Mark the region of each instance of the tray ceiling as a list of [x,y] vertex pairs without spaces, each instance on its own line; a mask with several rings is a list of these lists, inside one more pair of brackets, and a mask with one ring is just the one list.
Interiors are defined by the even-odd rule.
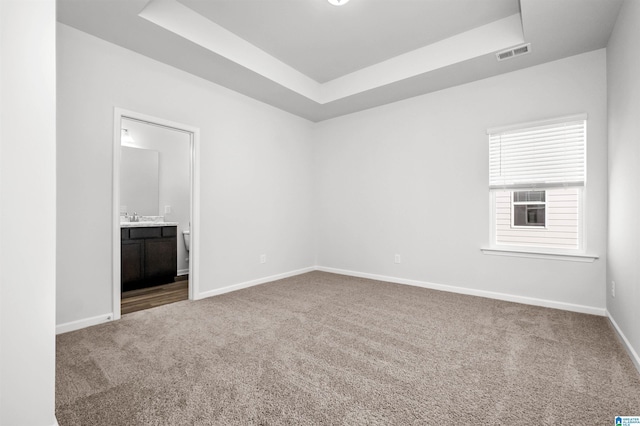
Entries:
[[[310,120],[319,121],[503,73],[605,47],[615,22],[621,0],[378,0],[353,0],[341,7],[332,6],[324,0],[58,0],[58,21]],[[531,53],[498,63],[494,53],[523,43],[531,43]]]

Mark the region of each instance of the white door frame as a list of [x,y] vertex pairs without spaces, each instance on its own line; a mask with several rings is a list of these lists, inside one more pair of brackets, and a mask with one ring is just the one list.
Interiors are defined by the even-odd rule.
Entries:
[[114,111],[113,156],[113,166],[112,237],[112,262],[113,268],[112,273],[113,293],[112,300],[113,304],[112,309],[114,321],[121,318],[121,248],[120,215],[120,171],[121,149],[121,135],[122,119],[126,118],[156,126],[164,127],[190,134],[190,156],[191,160],[190,171],[190,219],[191,225],[190,230],[189,271],[189,300],[195,300],[199,294],[199,264],[200,196],[199,153],[200,149],[200,129],[192,126],[116,107]]

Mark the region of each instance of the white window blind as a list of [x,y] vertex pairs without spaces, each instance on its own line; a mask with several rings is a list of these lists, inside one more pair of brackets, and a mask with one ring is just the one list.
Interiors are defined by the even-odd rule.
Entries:
[[571,117],[569,121],[563,121],[504,130],[489,130],[489,161],[490,189],[538,188],[567,186],[584,186],[586,177],[586,119],[582,117]]

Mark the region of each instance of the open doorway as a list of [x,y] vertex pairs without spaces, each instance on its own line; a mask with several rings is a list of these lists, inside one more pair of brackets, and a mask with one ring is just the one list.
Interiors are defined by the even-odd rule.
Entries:
[[114,220],[113,249],[113,305],[114,319],[118,319],[123,314],[181,300],[196,298],[198,285],[198,198],[198,178],[197,167],[199,131],[191,126],[116,108],[114,123],[114,187],[113,207]]

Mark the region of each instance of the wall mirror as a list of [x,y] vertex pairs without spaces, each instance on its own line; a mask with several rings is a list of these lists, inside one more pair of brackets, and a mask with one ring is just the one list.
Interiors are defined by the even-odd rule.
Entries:
[[159,161],[160,153],[154,150],[125,146],[121,146],[120,206],[121,215],[127,214],[132,215],[136,213],[143,216],[160,216],[159,209]]

